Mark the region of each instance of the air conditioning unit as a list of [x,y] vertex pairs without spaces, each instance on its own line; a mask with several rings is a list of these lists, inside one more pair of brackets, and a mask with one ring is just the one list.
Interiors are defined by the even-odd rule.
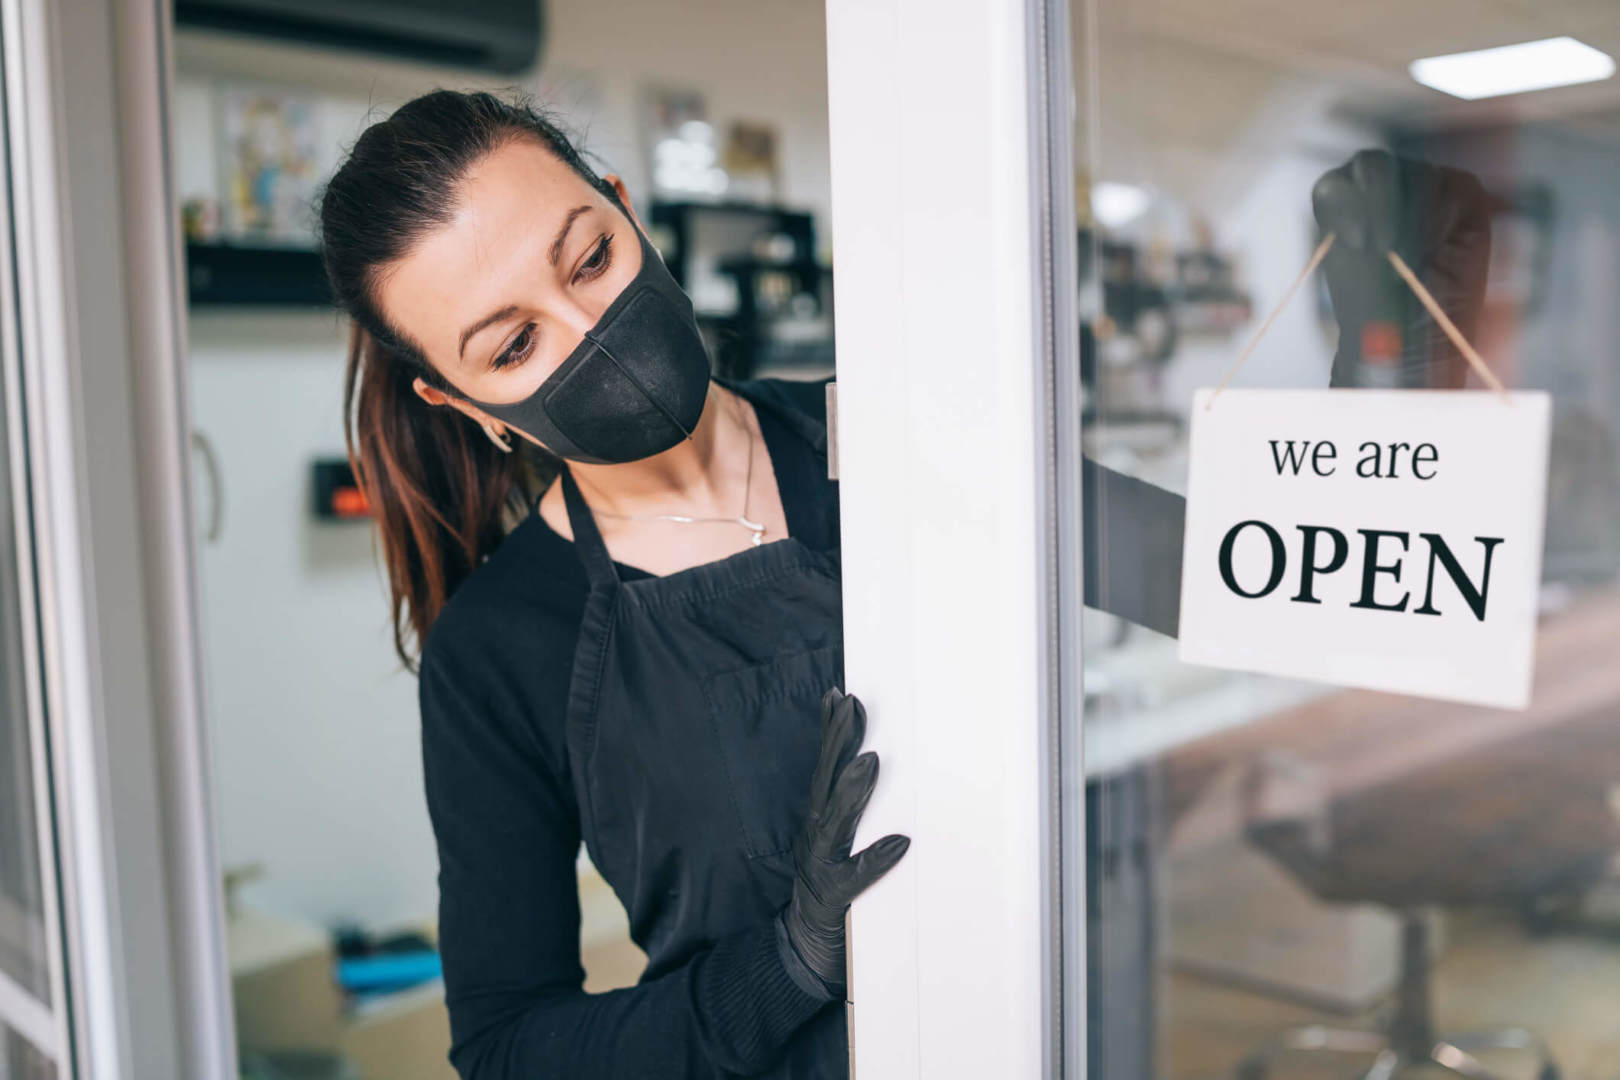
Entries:
[[174,0],[175,17],[178,25],[209,28],[508,74],[530,70],[539,57],[543,38],[543,0],[263,0]]

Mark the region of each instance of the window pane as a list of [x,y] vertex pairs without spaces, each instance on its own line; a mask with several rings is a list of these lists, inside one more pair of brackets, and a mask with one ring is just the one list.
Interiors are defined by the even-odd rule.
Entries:
[[[632,846],[591,843],[594,865],[568,821],[530,797],[551,781],[537,756],[515,784],[527,811],[511,818],[494,777],[512,763],[475,752],[465,763],[488,784],[427,784],[442,768],[435,738],[424,760],[419,682],[396,655],[379,505],[364,506],[345,451],[341,408],[350,323],[319,301],[327,286],[309,208],[368,128],[432,89],[491,86],[488,72],[392,59],[379,83],[375,58],[282,38],[259,26],[230,36],[192,22],[177,4],[173,150],[188,239],[187,378],[199,519],[200,625],[220,851],[229,899],[225,940],[235,968],[236,1037],[245,1053],[317,1044],[344,1003],[399,1012],[423,1071],[446,1070],[452,1017],[478,993],[455,1005],[454,980],[501,982],[490,940],[537,986],[554,980],[536,965],[569,958],[575,936],[589,992],[633,986],[649,966],[648,941],[620,901],[632,893],[607,863],[631,864]],[[718,378],[789,380],[812,411],[826,409],[819,382],[834,374],[826,33],[821,3],[742,5],[726,0],[607,5],[582,0],[550,9],[542,64],[508,82],[556,121],[594,169],[623,176],[628,204],[691,303]],[[562,646],[534,656],[489,658],[515,680],[513,699],[542,746],[562,745],[577,622],[566,607],[588,591],[578,555],[535,507],[559,466],[511,427],[517,460],[535,454],[532,492],[512,486],[511,512],[480,539],[483,555],[505,529],[532,549],[534,579],[566,600],[513,612],[517,632],[545,631],[561,612]],[[442,788],[462,821],[492,807],[525,872],[448,877],[448,910],[468,910],[453,892],[465,880],[487,925],[440,917],[440,854],[429,813]],[[343,1049],[364,1076],[401,1076],[399,1044],[357,1040]],[[384,979],[349,958],[374,946],[402,950],[401,976]],[[532,207],[559,220],[504,231],[508,239],[556,233],[567,208],[546,197]],[[362,393],[390,393],[383,365],[367,363],[356,384]],[[533,924],[516,938],[494,913],[504,897]],[[609,253],[621,270],[634,230],[619,230]],[[724,535],[654,523],[674,540]],[[560,835],[578,861],[537,854]],[[760,507],[762,471],[736,502]],[[471,712],[496,723],[504,707],[491,699]],[[806,471],[806,496],[837,492]],[[486,626],[489,612],[475,612],[454,635]],[[693,901],[680,910],[723,919],[719,909]],[[451,460],[424,449],[424,468],[437,472]],[[664,797],[649,789],[602,796],[616,800]],[[413,665],[421,642],[408,625],[403,632]],[[452,985],[447,1005],[434,946]],[[562,899],[578,896],[580,926]],[[360,417],[361,439],[382,436]],[[468,53],[447,36],[445,56]]]
[[0,1024],[0,1080],[54,1080],[59,1075],[55,1065],[23,1037],[7,1026]]
[[[1087,608],[1084,638],[1091,1076],[1117,1078],[1363,1074],[1384,1048],[1404,1062],[1451,1038],[1503,1076],[1532,1076],[1554,1060],[1567,1078],[1620,1074],[1613,1017],[1620,1006],[1620,885],[1610,871],[1620,844],[1620,679],[1613,661],[1620,630],[1620,83],[1607,76],[1620,49],[1620,6],[1571,0],[1436,0],[1350,4],[1316,0],[1074,0],[1085,321],[1082,329],[1086,456],[1170,494],[1155,502],[1128,484],[1091,490],[1098,578],[1110,595],[1140,600],[1129,619]],[[1192,391],[1218,382],[1323,239],[1319,181],[1365,152],[1340,178],[1391,237],[1504,383],[1553,395],[1553,427],[1534,699],[1526,711],[1494,710],[1185,665],[1176,660],[1175,563]],[[1331,258],[1281,312],[1232,385],[1251,387],[1479,387],[1376,251],[1362,280],[1367,318],[1357,320]],[[1545,65],[1524,53],[1473,58],[1449,81],[1417,60],[1560,37],[1563,59]],[[1370,210],[1378,168],[1391,169],[1392,210]],[[1594,81],[1525,90],[1525,79],[1569,83],[1587,64]],[[1458,226],[1488,221],[1488,242]]]
[[46,942],[44,932],[41,883],[28,711],[25,696],[25,651],[23,646],[12,482],[7,410],[0,406],[0,969],[42,999],[49,996]]

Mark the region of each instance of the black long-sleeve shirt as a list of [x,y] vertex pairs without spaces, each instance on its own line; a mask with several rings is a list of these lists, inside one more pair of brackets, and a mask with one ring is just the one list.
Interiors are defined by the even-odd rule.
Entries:
[[[630,988],[595,995],[583,992],[576,862],[581,846],[580,822],[563,738],[573,657],[588,587],[574,547],[532,512],[457,590],[423,644],[419,692],[426,795],[439,853],[439,934],[452,1032],[451,1061],[465,1080],[639,1078],[747,1075],[769,1066],[799,1027],[822,1007],[843,1007],[809,995],[792,981],[780,962],[772,923],[721,939],[677,970]],[[766,408],[756,411],[777,471],[783,504],[836,499],[832,485],[817,481],[813,452]],[[822,384],[777,383],[775,389],[811,415],[823,416]],[[623,581],[648,576],[634,567],[617,564]]]
[[[451,1061],[466,1080],[623,1077],[678,1078],[758,1072],[769,1064],[803,1022],[828,1004],[802,992],[779,964],[771,924],[725,939],[659,979],[605,994],[583,993],[576,866],[582,836],[563,736],[571,667],[589,585],[573,547],[533,512],[458,589],[423,645],[420,697],[426,794],[440,855],[439,929],[452,1031]],[[1087,461],[1085,475],[1085,602],[1169,634],[1176,631],[1183,505],[1181,497]],[[777,471],[782,502],[822,512],[836,507],[835,489],[818,478],[819,462],[770,410],[756,410]],[[800,410],[824,419],[823,383],[774,384]],[[634,567],[616,563],[622,581],[648,576]]]

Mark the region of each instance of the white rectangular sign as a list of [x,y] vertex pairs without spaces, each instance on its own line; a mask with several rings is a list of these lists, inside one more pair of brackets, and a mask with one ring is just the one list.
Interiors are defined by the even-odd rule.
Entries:
[[1504,707],[1524,708],[1530,697],[1544,524],[1550,406],[1546,393],[1408,390],[1225,390],[1213,398],[1209,389],[1196,392],[1192,411],[1178,655],[1186,662]]

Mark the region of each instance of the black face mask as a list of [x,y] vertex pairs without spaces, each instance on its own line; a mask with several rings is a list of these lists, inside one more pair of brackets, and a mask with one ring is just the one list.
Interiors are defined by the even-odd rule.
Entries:
[[473,401],[486,412],[529,433],[560,457],[591,464],[616,464],[638,460],[667,450],[692,433],[704,409],[710,374],[709,360],[689,300],[644,235],[632,225],[641,249],[641,268],[563,363],[524,400],[502,404]]

